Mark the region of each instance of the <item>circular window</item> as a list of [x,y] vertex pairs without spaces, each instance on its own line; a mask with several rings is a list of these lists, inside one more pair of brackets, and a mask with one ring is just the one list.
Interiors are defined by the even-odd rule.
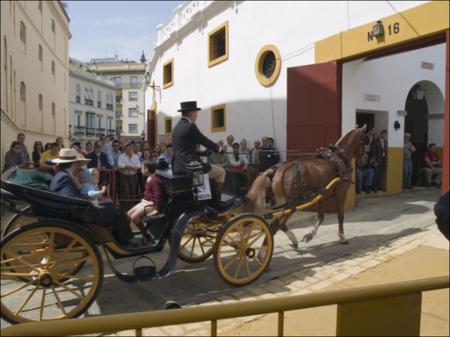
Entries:
[[266,45],[260,50],[256,59],[255,70],[256,75],[257,79],[261,85],[265,86],[269,86],[273,84],[277,79],[281,69],[281,57],[278,48],[273,45]]

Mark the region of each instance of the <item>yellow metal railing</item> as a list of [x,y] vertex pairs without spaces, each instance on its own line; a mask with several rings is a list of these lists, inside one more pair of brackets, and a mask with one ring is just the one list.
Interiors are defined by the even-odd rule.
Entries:
[[278,313],[278,335],[282,336],[284,332],[284,313],[287,311],[338,304],[336,334],[340,336],[347,335],[420,335],[421,292],[449,288],[449,276],[348,289],[279,298],[215,305],[201,306],[179,309],[103,316],[42,322],[25,323],[9,327],[1,330],[1,336],[55,336],[76,335],[129,330],[136,330],[136,336],[142,336],[142,329],[154,327],[184,324],[207,321],[211,321],[211,336],[217,336],[217,320],[273,313]]

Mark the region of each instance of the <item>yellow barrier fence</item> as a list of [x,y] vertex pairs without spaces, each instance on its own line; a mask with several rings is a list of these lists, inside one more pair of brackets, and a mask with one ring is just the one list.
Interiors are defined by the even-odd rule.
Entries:
[[287,311],[338,304],[336,334],[340,336],[357,335],[361,336],[374,335],[394,336],[399,335],[419,336],[420,330],[421,304],[421,292],[449,288],[449,276],[433,278],[332,291],[270,299],[224,304],[192,307],[179,309],[103,316],[74,319],[25,323],[1,329],[1,336],[58,336],[77,335],[128,330],[136,330],[136,336],[142,336],[142,329],[146,328],[211,321],[211,336],[217,336],[217,320],[272,313],[278,313],[278,335],[282,337],[284,330],[284,313]]

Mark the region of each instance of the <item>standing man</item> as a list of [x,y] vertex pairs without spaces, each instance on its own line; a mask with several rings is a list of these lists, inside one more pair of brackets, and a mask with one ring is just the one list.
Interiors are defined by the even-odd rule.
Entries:
[[387,152],[388,148],[387,137],[387,130],[382,130],[378,138],[372,142],[370,157],[370,159],[373,163],[375,171],[373,183],[373,188],[374,192],[378,192],[378,190],[384,191],[383,182],[385,171],[387,164]]
[[[177,111],[182,112],[182,117],[175,127],[172,134],[172,143],[174,151],[173,170],[174,173],[183,174],[187,173],[186,165],[193,161],[202,162],[196,148],[198,143],[213,151],[218,152],[221,150],[218,145],[203,135],[198,128],[195,123],[198,117],[198,111],[201,110],[197,105],[197,101],[188,101],[186,102],[181,102],[181,109]],[[219,166],[203,163],[203,172],[209,174],[209,179],[213,180],[213,188],[212,193],[215,206],[219,207],[225,179],[225,170]]]
[[17,136],[17,140],[20,144],[21,148],[21,154],[23,162],[28,163],[30,162],[30,158],[29,153],[25,144],[25,136],[23,133],[19,133]]
[[404,167],[403,184],[403,188],[406,189],[410,189],[412,188],[412,184],[411,179],[412,181],[413,166],[411,158],[412,153],[416,151],[415,147],[412,143],[410,139],[411,139],[411,134],[406,132],[405,131],[404,138]]

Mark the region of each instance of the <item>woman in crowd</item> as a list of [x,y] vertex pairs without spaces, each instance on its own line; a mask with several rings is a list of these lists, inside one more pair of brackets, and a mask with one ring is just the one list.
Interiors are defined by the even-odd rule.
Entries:
[[162,152],[162,150],[161,145],[157,144],[156,144],[154,148],[154,154],[156,158],[159,158],[161,156]]
[[46,143],[44,147],[44,148],[43,152],[47,151],[51,149],[52,143]]
[[36,141],[33,146],[32,159],[35,167],[39,167],[39,164],[40,158],[43,152],[43,147],[42,142],[38,141]]

